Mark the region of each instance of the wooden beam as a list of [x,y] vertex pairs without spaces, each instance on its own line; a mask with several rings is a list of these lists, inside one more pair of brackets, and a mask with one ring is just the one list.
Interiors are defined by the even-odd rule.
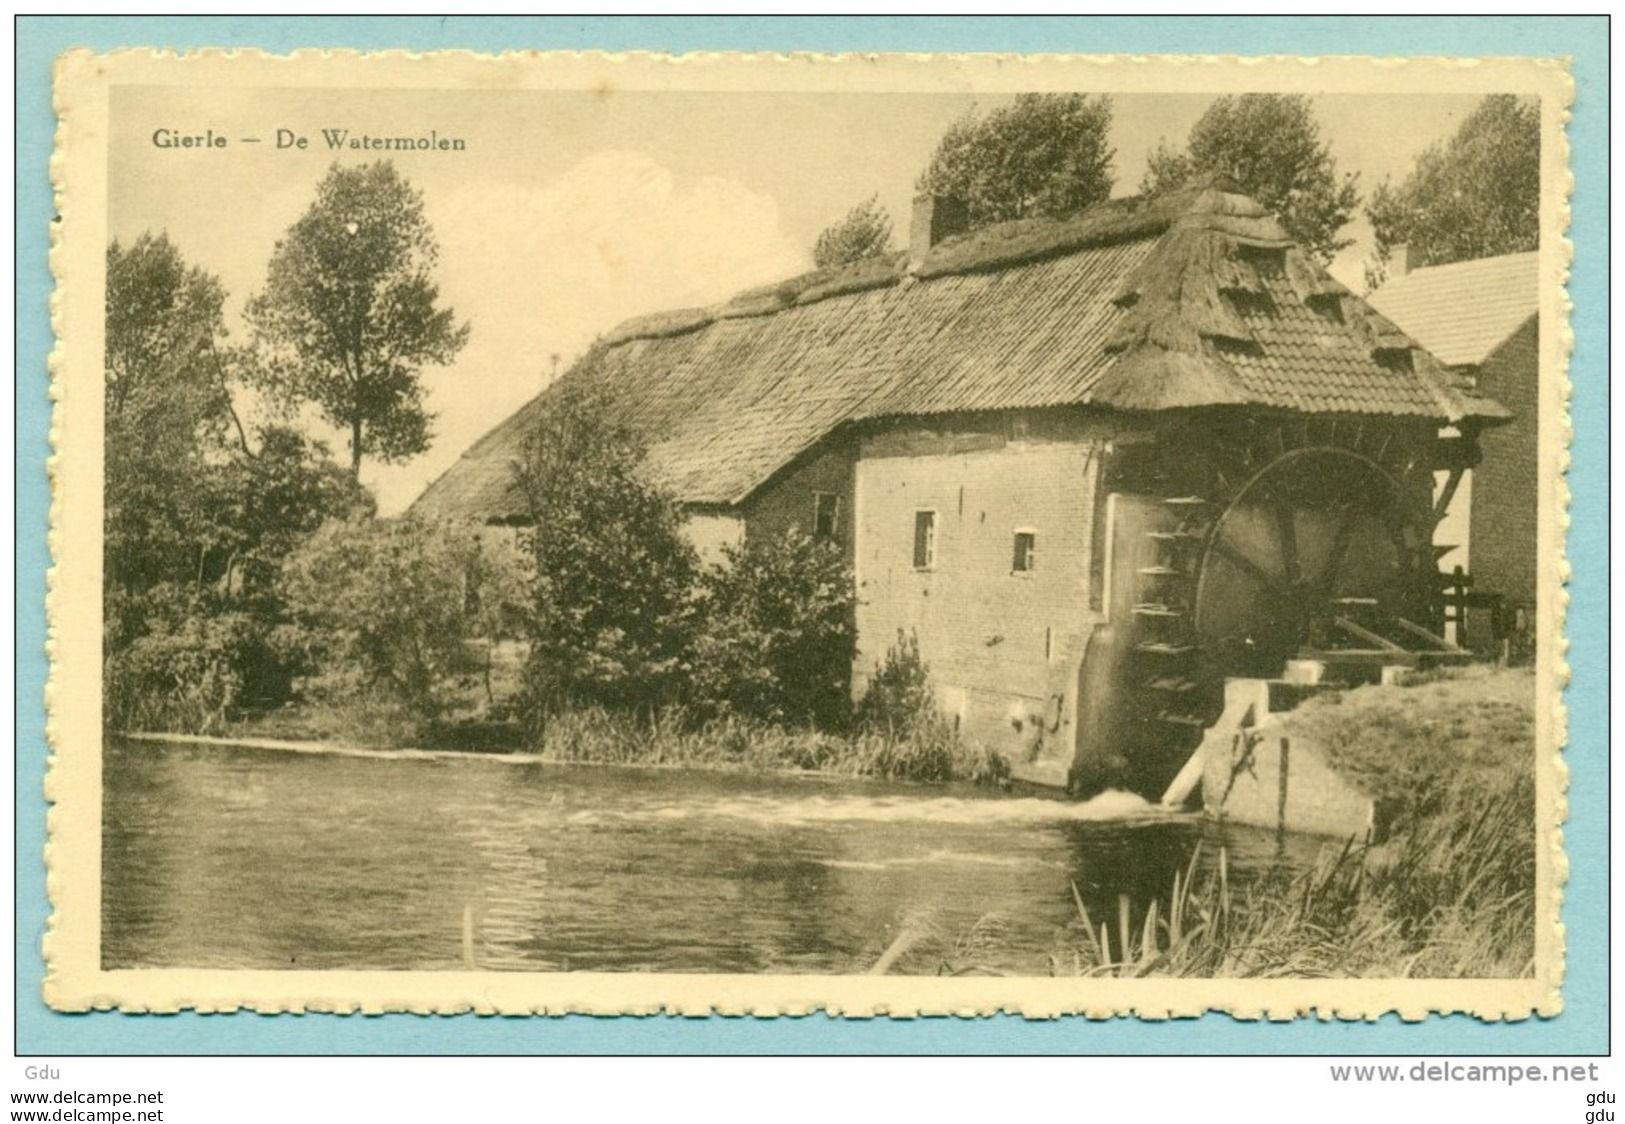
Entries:
[[1464,437],[1445,437],[1434,441],[1434,453],[1431,459],[1431,466],[1436,469],[1469,469],[1475,467],[1481,461],[1482,453],[1475,439]]
[[1345,617],[1340,616],[1334,619],[1336,626],[1358,638],[1375,645],[1379,648],[1388,652],[1403,652],[1408,651],[1401,646]]
[[1422,626],[1402,617],[1396,617],[1393,622],[1407,632],[1433,645],[1443,652],[1460,652],[1464,650],[1452,643],[1447,639],[1434,633]]
[[[1298,653],[1299,658],[1318,661],[1331,665],[1348,664],[1375,666],[1392,665],[1415,667],[1421,661],[1418,653],[1404,650],[1374,649],[1323,649],[1305,648]],[[1430,653],[1442,657],[1446,653]]]

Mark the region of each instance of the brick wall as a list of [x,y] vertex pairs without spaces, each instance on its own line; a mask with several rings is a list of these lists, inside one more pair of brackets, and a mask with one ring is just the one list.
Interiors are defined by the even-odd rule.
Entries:
[[[975,419],[946,419],[936,426],[899,426],[864,437],[856,471],[856,557],[859,653],[854,678],[857,693],[900,629],[915,631],[946,711],[958,718],[967,735],[1009,753],[1016,764],[1032,766],[1038,756],[1071,762],[1072,733],[1065,709],[1086,634],[1100,617],[1088,608],[1094,478],[1105,427],[1077,412]],[[913,566],[917,511],[935,510],[935,563],[923,572]],[[1036,535],[1035,565],[1029,573],[1012,572],[1014,537],[1020,531]]]
[[739,545],[749,538],[778,537],[794,526],[810,536],[813,532],[815,494],[820,492],[837,496],[836,536],[851,559],[852,464],[855,453],[855,441],[842,437],[826,441],[793,463],[742,504],[734,508],[689,508],[683,531],[706,563],[721,561],[723,547]]
[[854,438],[840,436],[825,442],[796,461],[752,497],[743,507],[747,535],[752,538],[782,536],[792,525],[810,536],[813,532],[815,494],[820,492],[837,496],[836,538],[844,546],[849,562],[852,555],[853,462],[856,450]]
[[1509,408],[1516,415],[1511,422],[1481,434],[1482,461],[1474,471],[1471,503],[1471,570],[1477,590],[1506,594],[1510,604],[1533,606],[1536,583],[1538,455],[1538,320],[1532,317],[1480,366],[1476,388]]

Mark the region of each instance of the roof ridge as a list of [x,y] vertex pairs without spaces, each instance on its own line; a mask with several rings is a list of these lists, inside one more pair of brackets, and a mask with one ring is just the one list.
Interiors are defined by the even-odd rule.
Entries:
[[1468,267],[1507,262],[1517,258],[1538,257],[1539,248],[1531,250],[1517,251],[1507,253],[1460,259],[1449,262],[1419,266],[1410,270],[1397,281],[1420,273],[1451,269],[1461,267]]
[[[1408,333],[1327,274],[1324,266],[1296,246],[1263,207],[1246,196],[1203,185],[1158,198],[1117,200],[1067,219],[1030,219],[940,244],[935,267],[964,275],[941,285],[909,268],[901,253],[752,288],[719,305],[643,316],[592,344],[559,379],[600,381],[625,405],[626,419],[650,438],[649,470],[686,503],[735,503],[842,424],[888,417],[1084,406],[1133,411],[1241,408],[1491,422],[1506,415],[1498,405],[1454,392]],[[428,488],[413,509],[426,512],[482,508],[505,516],[517,511],[511,465],[535,405],[552,387],[482,439]],[[773,313],[813,304],[793,317]],[[726,318],[741,322],[699,331]]]
[[[1465,259],[1433,265],[1418,266],[1397,277],[1390,278],[1372,294],[1374,295],[1398,289],[1402,290],[1418,283],[1444,280],[1453,275],[1488,271],[1492,269],[1510,269],[1516,265],[1519,269],[1538,265],[1539,249],[1485,257]],[[1527,262],[1521,259],[1538,259]]]
[[599,339],[603,346],[615,346],[641,339],[655,339],[699,330],[720,320],[765,315],[843,295],[896,285],[910,278],[921,280],[1002,269],[1109,245],[1160,236],[1189,216],[1225,224],[1235,236],[1270,243],[1290,241],[1261,203],[1229,188],[1228,182],[1204,179],[1162,195],[1141,194],[1105,200],[1064,216],[1035,215],[992,224],[949,237],[931,248],[917,269],[909,270],[907,250],[900,250],[833,267],[823,267],[742,290],[709,306],[654,311],[621,321]]

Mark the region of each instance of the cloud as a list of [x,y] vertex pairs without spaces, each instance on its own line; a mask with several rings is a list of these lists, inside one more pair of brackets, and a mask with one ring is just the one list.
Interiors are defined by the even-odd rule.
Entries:
[[399,511],[475,439],[535,394],[549,379],[555,354],[561,371],[597,336],[630,316],[668,308],[713,303],[741,289],[808,268],[807,249],[785,235],[776,201],[735,180],[709,176],[683,183],[659,163],[637,152],[605,151],[584,159],[542,187],[476,181],[429,197],[425,206],[442,248],[438,276],[443,299],[472,324],[472,339],[451,368],[425,371],[430,407],[438,416],[432,452],[404,466],[378,466],[364,474],[376,486],[384,512]]

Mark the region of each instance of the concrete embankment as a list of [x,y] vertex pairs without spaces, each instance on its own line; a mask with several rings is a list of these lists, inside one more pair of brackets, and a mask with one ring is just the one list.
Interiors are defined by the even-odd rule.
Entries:
[[1446,672],[1404,676],[1380,685],[1345,687],[1289,680],[1232,680],[1227,684],[1225,710],[1164,800],[1179,805],[1197,799],[1209,815],[1234,823],[1344,837],[1380,839],[1407,826],[1423,789],[1497,790],[1511,772],[1532,775],[1536,712],[1533,670],[1476,666]]
[[1208,732],[1198,752],[1203,807],[1208,814],[1224,821],[1275,829],[1365,839],[1376,829],[1376,800],[1333,767],[1323,749],[1311,738],[1295,734],[1280,707],[1286,700],[1280,686],[1264,680],[1240,679],[1227,682],[1225,714]]

